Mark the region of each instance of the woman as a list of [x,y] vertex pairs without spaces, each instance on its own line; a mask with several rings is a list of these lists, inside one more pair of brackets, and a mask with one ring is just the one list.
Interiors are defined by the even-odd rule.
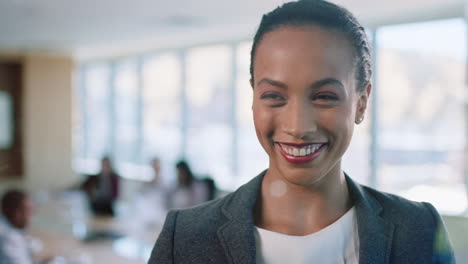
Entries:
[[184,160],[181,160],[176,163],[177,177],[177,187],[167,194],[167,208],[185,208],[197,205],[202,203],[208,201],[209,197],[209,187],[204,180],[200,180],[196,179],[188,163]]
[[341,170],[341,159],[351,140],[354,125],[362,123],[371,90],[371,60],[369,43],[362,27],[347,10],[322,0],[309,1],[304,0],[285,4],[264,16],[254,39],[251,55],[251,85],[253,89],[253,116],[258,139],[269,156],[269,168],[251,181],[226,197],[196,208],[170,212],[148,263],[454,263],[454,257],[440,216],[430,204],[412,202],[396,196],[382,193],[356,183]]

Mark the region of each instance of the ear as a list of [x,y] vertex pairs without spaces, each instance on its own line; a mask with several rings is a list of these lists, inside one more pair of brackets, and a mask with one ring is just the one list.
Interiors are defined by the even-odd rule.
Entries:
[[367,109],[368,102],[372,88],[372,84],[368,83],[366,87],[363,91],[358,94],[358,99],[356,107],[355,124],[359,124],[363,121],[366,109]]

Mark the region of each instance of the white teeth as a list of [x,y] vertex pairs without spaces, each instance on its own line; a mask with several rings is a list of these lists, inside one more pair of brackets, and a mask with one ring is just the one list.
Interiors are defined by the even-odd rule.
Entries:
[[305,148],[301,148],[300,150],[300,154],[298,155],[302,156],[305,156],[306,155],[306,151]]
[[310,145],[300,148],[293,147],[289,146],[286,146],[282,145],[282,149],[287,153],[290,155],[295,156],[305,156],[317,151],[322,145],[323,144],[312,144],[314,145]]
[[293,154],[291,155],[298,156],[299,156],[299,150],[296,148],[293,149]]

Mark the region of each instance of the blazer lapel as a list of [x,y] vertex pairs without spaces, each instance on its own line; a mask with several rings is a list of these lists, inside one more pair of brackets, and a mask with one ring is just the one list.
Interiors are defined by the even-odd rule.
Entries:
[[254,226],[253,209],[255,205],[264,173],[263,171],[262,173],[236,191],[231,198],[223,205],[221,209],[223,213],[227,218],[227,222],[218,229],[218,236],[224,249],[230,264],[255,264],[256,260],[256,249],[254,233]]
[[393,236],[394,226],[391,222],[387,222],[379,215],[382,210],[380,203],[347,176],[346,177],[352,200],[356,209],[358,228],[359,242],[359,263],[364,264],[383,263],[381,264],[389,263],[390,259],[390,255]]
[[[253,210],[265,172],[262,173],[243,186],[223,205],[221,210],[227,218],[227,222],[218,229],[218,236],[224,249],[230,264],[255,264],[256,260],[256,249],[254,233],[254,227]],[[385,264],[389,262],[394,229],[394,225],[390,222],[386,222],[380,215],[382,208],[379,202],[375,199],[359,185],[346,175],[346,178],[350,192],[356,210],[359,240],[359,264]]]
[[245,224],[234,221],[230,221],[218,230],[218,235],[225,250],[225,252],[230,264],[255,264],[256,258],[256,253],[255,240],[253,230],[253,225],[251,229]]

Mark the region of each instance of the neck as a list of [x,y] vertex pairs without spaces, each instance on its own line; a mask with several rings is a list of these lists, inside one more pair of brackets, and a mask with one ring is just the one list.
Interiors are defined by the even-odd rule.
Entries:
[[346,213],[352,207],[348,191],[346,180],[342,171],[339,167],[335,172],[331,172],[327,175],[317,182],[309,186],[304,186],[291,183],[287,181],[285,177],[275,177],[274,173],[267,172],[262,182],[261,193],[260,198],[257,203],[257,208],[256,223],[259,227],[276,232],[291,235],[301,236],[314,233],[333,223]]

